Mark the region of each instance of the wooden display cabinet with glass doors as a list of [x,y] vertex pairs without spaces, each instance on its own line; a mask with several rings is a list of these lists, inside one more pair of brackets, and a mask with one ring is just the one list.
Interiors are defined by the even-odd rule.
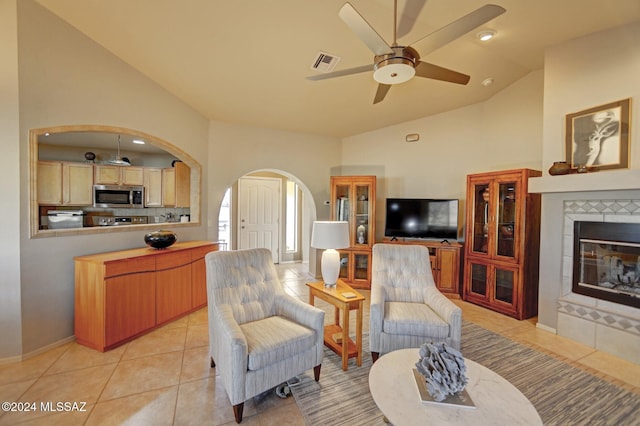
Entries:
[[341,259],[340,278],[353,287],[370,289],[370,276],[371,252],[375,237],[375,209],[376,187],[376,176],[331,176],[331,220],[349,221],[350,247],[339,250]]
[[519,319],[524,319],[537,315],[538,291],[540,224],[540,194],[528,194],[528,178],[542,176],[539,171],[527,169],[514,170],[467,175],[467,200],[463,298],[468,301]]

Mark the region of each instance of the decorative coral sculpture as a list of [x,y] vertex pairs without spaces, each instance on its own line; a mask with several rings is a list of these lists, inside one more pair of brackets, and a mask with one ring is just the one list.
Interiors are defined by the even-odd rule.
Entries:
[[462,354],[457,350],[448,346],[444,343],[436,344],[432,342],[422,344],[419,351],[420,359],[416,364],[416,368],[426,379],[428,392],[435,401],[442,401],[449,395],[453,395],[463,390],[468,382],[466,375],[466,368]]

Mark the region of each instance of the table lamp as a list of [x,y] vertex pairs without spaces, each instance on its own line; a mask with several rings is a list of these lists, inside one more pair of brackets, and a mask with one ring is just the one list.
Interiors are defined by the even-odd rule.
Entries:
[[348,222],[344,221],[315,221],[313,225],[311,243],[311,247],[319,249],[325,249],[322,255],[321,264],[321,268],[322,276],[325,286],[335,286],[339,275],[340,267],[340,256],[336,249],[347,248],[350,244]]

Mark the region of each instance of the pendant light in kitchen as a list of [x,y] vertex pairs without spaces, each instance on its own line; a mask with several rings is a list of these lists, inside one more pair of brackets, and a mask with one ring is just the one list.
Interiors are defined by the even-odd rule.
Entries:
[[109,164],[117,165],[122,166],[129,166],[131,165],[129,161],[126,161],[121,157],[120,152],[120,141],[121,137],[122,136],[118,135],[117,144],[117,154],[115,159],[107,162]]

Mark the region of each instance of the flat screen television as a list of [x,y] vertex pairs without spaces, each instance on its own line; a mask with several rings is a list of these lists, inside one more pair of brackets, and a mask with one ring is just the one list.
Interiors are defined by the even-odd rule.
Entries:
[[458,234],[458,199],[419,199],[397,198],[386,198],[385,237],[400,238],[425,238],[447,240],[457,240]]

